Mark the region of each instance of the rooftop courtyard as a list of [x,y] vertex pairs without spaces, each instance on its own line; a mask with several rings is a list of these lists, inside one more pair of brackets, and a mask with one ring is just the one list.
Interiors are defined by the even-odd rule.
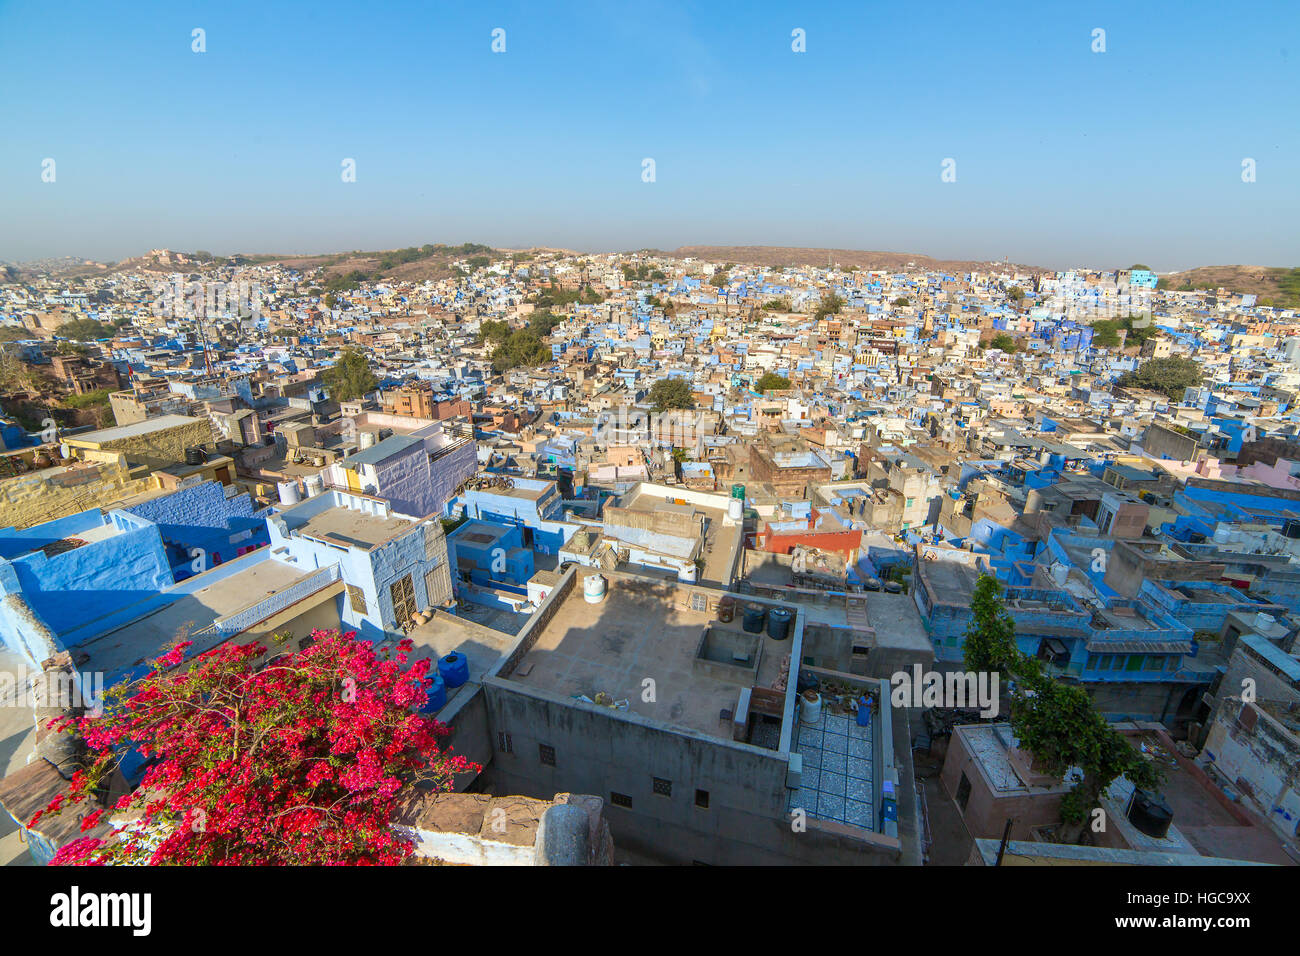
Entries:
[[[504,678],[562,696],[594,698],[602,692],[634,714],[730,740],[733,724],[721,714],[736,711],[742,689],[761,688],[785,698],[785,690],[772,690],[792,649],[795,631],[784,641],[743,631],[739,606],[733,622],[719,622],[716,611],[691,609],[690,594],[698,592],[651,578],[607,572],[608,591],[601,603],[588,604],[583,595],[584,572],[560,602],[528,652]],[[643,695],[646,679],[654,680],[654,695]],[[763,724],[751,714],[751,729]]]

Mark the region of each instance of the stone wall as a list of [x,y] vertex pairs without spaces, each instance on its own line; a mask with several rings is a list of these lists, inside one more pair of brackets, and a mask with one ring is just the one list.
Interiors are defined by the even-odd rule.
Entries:
[[476,793],[413,794],[401,805],[395,826],[403,835],[415,840],[417,858],[443,864],[529,866],[568,865],[613,865],[614,846],[604,814],[604,801],[598,796],[560,793],[550,801],[518,796],[495,797]]
[[[193,419],[172,427],[106,441],[98,445],[99,450],[120,452],[133,462],[142,462],[157,468],[185,461],[186,448],[210,446],[214,440],[210,422],[206,419]],[[74,438],[69,440],[69,444],[76,446],[78,441]]]
[[0,481],[0,527],[25,528],[96,507],[108,507],[123,498],[155,488],[152,476],[132,477],[122,455],[110,453],[87,456],[88,460],[69,468],[53,468],[18,476]]

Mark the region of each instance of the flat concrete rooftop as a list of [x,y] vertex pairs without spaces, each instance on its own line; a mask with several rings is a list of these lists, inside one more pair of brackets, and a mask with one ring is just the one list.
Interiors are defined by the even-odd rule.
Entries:
[[[730,740],[733,725],[720,719],[721,710],[735,711],[742,687],[770,687],[792,647],[794,637],[778,642],[764,635],[745,635],[756,639],[759,648],[757,680],[737,666],[734,680],[696,666],[696,658],[707,624],[724,635],[729,631],[742,632],[740,614],[729,624],[718,623],[715,612],[691,610],[678,604],[686,596],[673,584],[639,576],[604,573],[610,585],[602,603],[589,605],[583,597],[583,581],[591,572],[580,570],[575,585],[557,608],[532,647],[510,674],[502,672],[503,678],[565,697],[606,693],[616,701],[628,700],[628,711],[659,722]],[[647,678],[655,680],[655,701],[642,700],[643,682]]]
[[705,562],[700,577],[700,583],[715,587],[725,588],[731,585],[731,557],[740,545],[743,529],[740,523],[727,523],[726,507],[716,508],[698,504],[682,499],[685,503],[679,504],[665,500],[666,496],[661,490],[640,488],[632,495],[624,496],[619,503],[626,509],[643,513],[698,514],[708,519],[705,526],[702,549],[699,556]]
[[954,561],[935,560],[918,562],[917,573],[924,580],[933,598],[939,601],[951,604],[969,604],[979,577],[979,572],[973,567]]
[[497,495],[529,501],[538,501],[549,492],[549,487],[535,488],[520,487],[516,478],[516,486],[511,488],[494,488],[486,489],[484,493],[493,495]]
[[340,506],[335,506],[316,514],[294,529],[300,534],[333,544],[369,550],[414,527],[414,523],[408,519],[392,516],[385,518]]
[[1198,853],[1205,857],[1235,859],[1293,867],[1297,862],[1285,852],[1281,838],[1251,814],[1234,815],[1218,798],[1212,782],[1188,769],[1191,764],[1174,756],[1154,732],[1126,734],[1127,743],[1136,748],[1146,747],[1149,753],[1153,753],[1165,774],[1159,791],[1173,813],[1172,825]]
[[125,425],[111,427],[70,436],[64,439],[66,443],[75,446],[87,446],[136,437],[178,427],[196,424],[204,420],[183,415],[169,414]]
[[254,559],[236,573],[218,577],[211,571],[212,583],[203,585],[204,574],[188,580],[186,584],[198,585],[195,590],[180,594],[173,600],[120,627],[74,648],[90,655],[89,661],[78,666],[83,671],[99,671],[112,675],[130,669],[160,654],[169,643],[183,634],[193,634],[216,621],[249,607],[315,573],[315,569],[305,571],[278,561],[270,560],[259,554],[246,556]]

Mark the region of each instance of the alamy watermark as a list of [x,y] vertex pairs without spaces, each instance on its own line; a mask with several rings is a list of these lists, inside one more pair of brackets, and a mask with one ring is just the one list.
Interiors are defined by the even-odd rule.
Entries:
[[892,686],[890,697],[892,705],[897,708],[923,708],[978,709],[981,717],[997,717],[1000,709],[1000,675],[996,672],[947,672],[924,671],[919,663],[913,665],[912,672],[896,671],[889,680]]
[[705,412],[682,410],[654,412],[623,406],[599,414],[593,427],[592,436],[599,442],[615,445],[629,445],[671,447],[693,447],[705,433]]
[[88,716],[97,717],[102,715],[104,700],[104,672],[71,672],[64,670],[37,671],[22,670],[18,671],[0,671],[0,706],[11,707],[39,708],[84,709]]
[[247,280],[229,281],[186,281],[180,273],[173,273],[169,279],[156,282],[152,288],[154,299],[151,305],[152,315],[161,318],[213,318],[228,315],[246,315],[255,319],[260,317],[266,293],[260,282]]

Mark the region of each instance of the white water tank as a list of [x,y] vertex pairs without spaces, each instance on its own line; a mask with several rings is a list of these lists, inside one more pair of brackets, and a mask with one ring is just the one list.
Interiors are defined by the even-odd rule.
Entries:
[[744,511],[744,503],[740,498],[734,498],[729,499],[728,510],[728,518],[734,521],[743,521]]
[[680,582],[689,583],[694,583],[697,579],[697,570],[696,565],[692,564],[678,569],[677,577]]
[[376,444],[376,434],[372,431],[368,431],[359,432],[359,448],[363,450],[372,447]]
[[278,494],[280,503],[286,505],[292,505],[298,503],[301,499],[301,495],[299,485],[297,480],[283,481],[277,483]]
[[585,601],[590,604],[596,604],[602,602],[607,592],[607,580],[603,575],[595,574],[585,578],[583,588]]
[[322,475],[319,474],[306,477],[304,481],[306,497],[313,498],[321,494],[324,489],[324,479]]
[[801,696],[801,722],[809,724],[816,724],[820,721],[822,713],[822,698],[817,691],[810,689],[803,692]]

